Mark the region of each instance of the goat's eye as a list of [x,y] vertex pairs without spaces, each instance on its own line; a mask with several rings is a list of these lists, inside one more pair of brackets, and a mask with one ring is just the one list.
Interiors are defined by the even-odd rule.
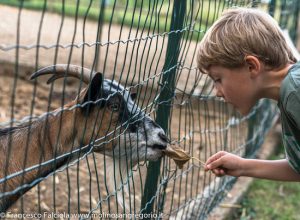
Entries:
[[114,111],[119,111],[120,108],[120,104],[118,103],[113,103],[108,106],[111,111],[116,112]]

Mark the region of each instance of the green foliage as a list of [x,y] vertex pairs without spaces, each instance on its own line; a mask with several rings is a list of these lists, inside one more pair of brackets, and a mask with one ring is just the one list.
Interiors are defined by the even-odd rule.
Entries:
[[[256,179],[250,187],[248,193],[243,200],[241,204],[242,208],[237,211],[234,216],[234,219],[246,220],[255,219],[266,220],[273,219],[288,220],[299,219],[300,213],[299,205],[300,191],[300,184],[291,182],[281,182],[265,180]],[[282,153],[271,159],[283,158],[283,154]]]
[[297,219],[300,215],[299,205],[300,189],[300,184],[296,183],[277,182],[264,180],[256,180],[250,188],[247,196],[242,203],[243,207],[240,217],[241,220],[246,219],[287,219],[285,220]]

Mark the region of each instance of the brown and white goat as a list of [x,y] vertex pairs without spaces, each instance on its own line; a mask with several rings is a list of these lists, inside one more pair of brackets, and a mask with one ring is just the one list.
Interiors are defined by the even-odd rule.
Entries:
[[[71,76],[82,80],[89,85],[75,100],[65,105],[63,109],[59,109],[30,123],[24,123],[14,127],[0,129],[0,212],[4,212],[19,198],[27,191],[35,185],[35,180],[48,175],[74,158],[76,150],[81,153],[91,151],[99,152],[113,157],[118,161],[122,160],[135,165],[138,161],[155,160],[162,156],[162,150],[165,149],[168,141],[163,130],[136,105],[128,91],[121,85],[115,81],[104,79],[102,74],[79,66],[60,64],[41,69],[32,75],[31,79],[48,74],[53,74],[48,81],[48,84],[59,78]],[[34,166],[37,167],[25,173],[21,171]],[[21,172],[11,178],[7,176]],[[45,165],[46,161],[53,161]],[[43,163],[44,165],[36,166]]]

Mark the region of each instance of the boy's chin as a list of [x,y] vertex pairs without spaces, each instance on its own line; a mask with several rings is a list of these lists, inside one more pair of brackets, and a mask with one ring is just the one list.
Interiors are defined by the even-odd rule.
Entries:
[[253,107],[255,104],[255,102],[252,106],[251,104],[246,105],[246,103],[242,103],[245,105],[241,106],[238,106],[232,103],[228,102],[228,103],[232,105],[232,106],[239,114],[243,116],[247,116],[251,111]]
[[241,114],[243,116],[247,116],[250,112],[252,108],[253,107],[243,108],[235,107],[235,110]]

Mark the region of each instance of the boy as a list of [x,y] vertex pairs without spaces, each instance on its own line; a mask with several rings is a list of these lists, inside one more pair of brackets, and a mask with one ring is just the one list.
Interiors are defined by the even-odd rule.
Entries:
[[230,103],[243,115],[247,115],[251,109],[260,98],[268,98],[276,100],[281,113],[283,136],[283,141],[286,152],[286,159],[273,161],[253,159],[245,159],[230,153],[222,151],[217,153],[209,158],[206,162],[206,171],[210,170],[218,176],[228,175],[235,176],[250,176],[252,177],[286,181],[300,181],[300,62],[296,64],[296,60],[287,44],[279,27],[275,20],[267,14],[257,9],[235,8],[226,11],[221,17],[207,32],[200,44],[197,63],[201,72],[206,73],[214,80],[216,91],[216,95],[223,98]]

